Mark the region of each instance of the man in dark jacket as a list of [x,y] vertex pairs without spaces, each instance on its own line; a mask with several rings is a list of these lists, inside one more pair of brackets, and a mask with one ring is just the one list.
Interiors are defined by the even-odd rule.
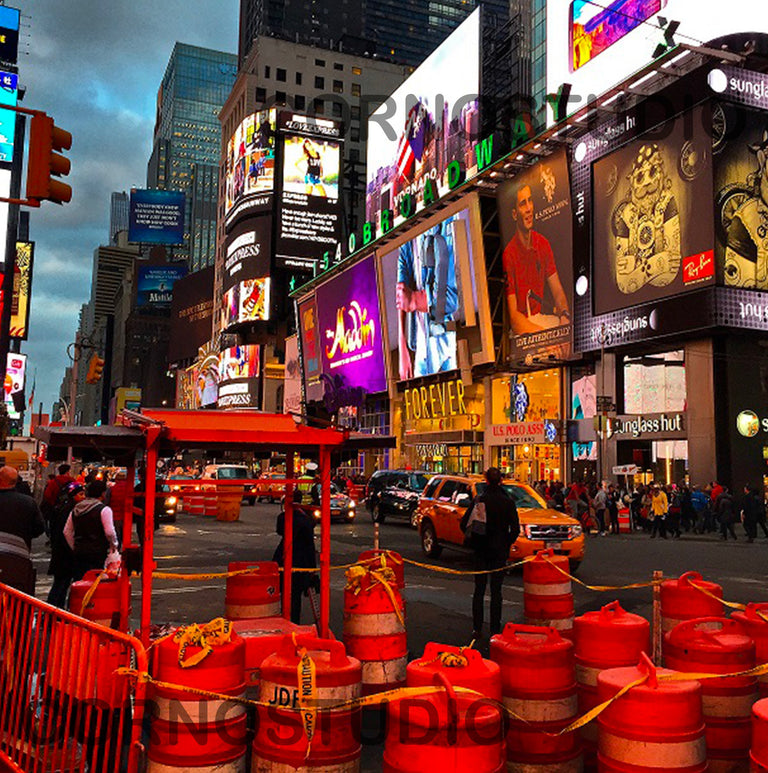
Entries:
[[31,557],[31,540],[44,532],[44,524],[40,510],[33,498],[16,491],[15,487],[18,479],[18,472],[14,467],[5,466],[0,469],[0,569],[3,583],[29,594],[34,594],[35,575]]
[[733,525],[736,520],[736,510],[732,495],[727,487],[722,487],[722,490],[715,502],[715,513],[720,525],[721,539],[727,540],[729,532],[735,541],[737,538]]
[[745,495],[742,503],[743,523],[745,531],[747,535],[747,541],[752,543],[757,535],[757,527],[760,525],[766,537],[768,537],[768,529],[766,529],[766,524],[765,503],[761,495],[756,488],[746,485],[744,491]]
[[483,573],[475,574],[475,586],[472,605],[474,638],[482,636],[485,591],[490,577],[490,631],[492,636],[501,630],[503,568],[509,559],[509,551],[519,535],[520,525],[515,502],[501,485],[502,476],[498,468],[492,467],[485,472],[487,484],[484,490],[476,497],[461,520],[460,525],[475,554],[475,570]]

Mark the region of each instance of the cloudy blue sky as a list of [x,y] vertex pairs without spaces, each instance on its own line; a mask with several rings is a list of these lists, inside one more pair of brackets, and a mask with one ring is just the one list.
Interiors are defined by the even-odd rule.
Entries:
[[156,94],[175,41],[232,52],[237,50],[238,0],[23,0],[8,0],[7,4],[19,8],[22,14],[19,66],[19,83],[26,88],[25,107],[44,110],[73,135],[71,184],[73,188],[73,202],[60,208],[50,202],[31,212],[30,234],[36,245],[29,341],[22,346],[30,358],[30,376],[36,370],[35,410],[42,399],[46,413],[56,398],[67,361],[66,347],[74,338],[80,306],[89,299],[93,249],[108,240],[110,192],[145,185],[154,122]]

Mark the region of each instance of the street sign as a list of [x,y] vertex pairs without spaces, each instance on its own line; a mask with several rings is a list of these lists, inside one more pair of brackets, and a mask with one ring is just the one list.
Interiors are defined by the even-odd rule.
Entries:
[[596,410],[600,413],[616,412],[616,405],[612,401],[611,396],[605,395],[598,395],[596,398]]
[[633,464],[629,465],[616,466],[612,467],[612,473],[615,475],[627,475],[629,476],[637,474],[639,471],[638,465]]

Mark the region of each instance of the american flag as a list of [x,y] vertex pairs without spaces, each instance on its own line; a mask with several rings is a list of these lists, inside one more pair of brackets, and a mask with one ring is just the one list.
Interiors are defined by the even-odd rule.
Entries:
[[429,113],[425,105],[419,101],[411,107],[407,115],[403,132],[400,137],[397,150],[397,171],[399,176],[406,179],[411,175],[416,161],[421,161],[426,146],[427,134],[431,121]]

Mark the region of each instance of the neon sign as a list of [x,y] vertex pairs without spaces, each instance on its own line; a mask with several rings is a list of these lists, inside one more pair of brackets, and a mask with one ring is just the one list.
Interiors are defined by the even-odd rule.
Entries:
[[[354,359],[348,357],[329,364],[333,368],[354,360],[367,358],[373,355],[373,348],[376,332],[375,322],[369,318],[368,308],[362,308],[358,302],[353,300],[349,303],[349,308],[342,306],[337,309],[335,330],[326,330],[326,338],[332,340],[332,345],[325,348],[326,357],[332,362],[338,353],[345,355],[354,355]],[[345,316],[349,318],[350,328],[345,325]],[[360,351],[368,348],[367,352]]]

